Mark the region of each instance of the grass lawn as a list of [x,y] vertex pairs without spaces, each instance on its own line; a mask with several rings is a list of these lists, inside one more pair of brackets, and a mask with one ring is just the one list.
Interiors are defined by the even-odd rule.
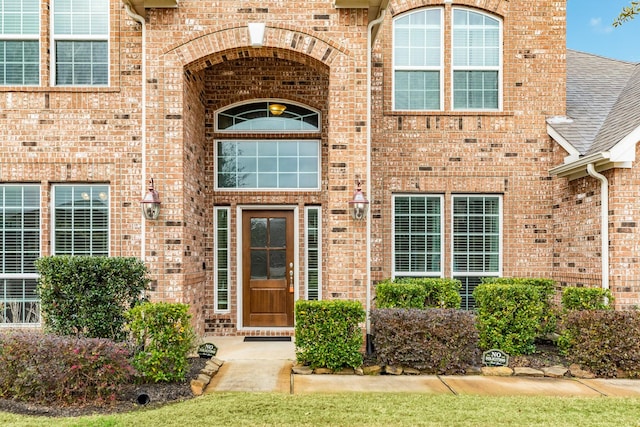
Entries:
[[448,426],[640,426],[640,398],[610,398],[490,397],[387,393],[381,394],[367,393],[290,395],[270,393],[225,393],[208,395],[158,409],[147,409],[125,414],[71,418],[50,418],[22,416],[0,412],[0,426],[11,426],[209,426]]

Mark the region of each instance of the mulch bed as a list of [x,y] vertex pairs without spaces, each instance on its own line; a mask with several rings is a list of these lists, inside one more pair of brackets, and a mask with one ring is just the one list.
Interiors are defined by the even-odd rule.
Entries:
[[[50,406],[27,402],[23,402],[7,399],[0,399],[0,411],[26,415],[57,417],[75,417],[96,414],[108,414],[134,411],[142,408],[159,407],[167,404],[186,400],[194,397],[191,391],[190,384],[191,379],[196,378],[208,359],[190,358],[190,370],[184,381],[167,383],[131,384],[127,389],[121,399],[111,404],[100,406],[91,405],[83,406]],[[149,396],[149,402],[145,405],[137,404],[138,396],[143,393]]]

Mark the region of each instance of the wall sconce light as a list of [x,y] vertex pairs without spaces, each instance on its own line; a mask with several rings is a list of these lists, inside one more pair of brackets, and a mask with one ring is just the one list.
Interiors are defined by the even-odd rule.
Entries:
[[144,198],[141,202],[142,210],[145,218],[149,220],[157,220],[159,216],[161,203],[159,198],[159,194],[156,190],[155,191],[153,177],[150,181],[149,188]]
[[265,23],[248,23],[248,26],[251,46],[255,48],[259,48],[263,46],[265,29]]
[[364,196],[361,189],[361,183],[358,179],[356,188],[352,200],[349,201],[349,208],[351,215],[354,220],[362,220],[366,218],[367,210],[368,212],[369,202]]

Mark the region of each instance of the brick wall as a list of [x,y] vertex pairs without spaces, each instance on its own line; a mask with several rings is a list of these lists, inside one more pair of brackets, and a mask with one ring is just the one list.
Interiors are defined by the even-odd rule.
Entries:
[[[392,19],[387,18],[375,49],[373,90],[374,96],[373,155],[374,185],[373,232],[377,238],[373,256],[374,281],[391,276],[391,196],[395,193],[424,193],[444,195],[444,274],[451,276],[451,198],[453,194],[482,193],[503,194],[503,276],[549,276],[551,269],[552,232],[551,181],[548,170],[554,165],[552,155],[553,144],[546,132],[545,117],[564,113],[565,91],[564,35],[565,31],[564,2],[545,1],[536,3],[536,13],[531,12],[531,5],[524,2],[478,1],[456,1],[453,6],[476,7],[501,19],[504,24],[503,83],[503,110],[499,112],[476,113],[451,111],[451,100],[445,91],[445,111],[433,113],[392,112]],[[424,4],[441,5],[436,1],[391,1],[391,16],[396,16]],[[450,49],[450,5],[445,5],[445,53]],[[450,87],[449,56],[445,55],[444,88]]]
[[[237,206],[250,205],[285,205],[297,207],[300,253],[304,254],[304,205],[322,206],[323,294],[326,298],[366,299],[365,224],[352,221],[346,209],[358,178],[366,189],[366,44],[367,10],[335,9],[332,0],[307,0],[301,8],[284,1],[229,1],[181,0],[177,9],[147,9],[146,72],[146,140],[142,141],[142,27],[126,16],[120,1],[111,0],[111,85],[107,88],[60,88],[49,85],[48,7],[43,7],[41,87],[34,88],[0,87],[0,179],[4,182],[40,182],[43,187],[43,254],[49,254],[49,184],[61,182],[107,182],[111,189],[111,255],[141,256],[142,248],[153,279],[152,299],[189,302],[199,333],[236,334],[237,308],[236,286],[231,286],[231,313],[214,314],[213,253],[213,205],[230,206],[232,231],[238,225]],[[448,12],[452,5],[433,0],[392,1],[375,46],[373,74],[372,178],[372,212],[372,278],[377,281],[391,275],[391,196],[395,193],[433,193],[445,196],[445,218],[449,217],[453,193],[496,193],[504,196],[504,275],[535,276],[548,275],[556,261],[552,254],[567,252],[554,241],[553,233],[570,234],[569,225],[551,216],[569,209],[569,200],[558,202],[558,191],[589,192],[589,188],[565,188],[563,183],[550,180],[547,170],[559,162],[546,131],[545,117],[564,114],[565,92],[565,1],[537,1],[533,12],[530,1],[456,0],[454,4],[492,12],[504,22],[503,109],[497,113],[452,112],[448,100],[444,111],[435,113],[399,113],[392,111],[391,17],[422,5],[443,5]],[[215,191],[214,111],[229,104],[255,98],[276,98],[302,103],[322,112],[322,191],[275,193]],[[139,204],[146,188],[141,176],[154,177],[163,204],[159,221],[142,221]],[[266,22],[264,48],[249,48],[248,22]],[[617,228],[628,230],[631,214],[619,208],[613,220]],[[231,284],[236,280],[237,238],[231,235]],[[445,220],[445,248],[450,247],[450,221]],[[303,293],[303,259],[300,255],[299,295]],[[598,270],[589,267],[583,274],[594,278]],[[449,275],[451,262],[447,255],[444,274]],[[597,204],[597,192],[585,203]],[[575,274],[567,264],[562,274]],[[630,176],[612,177],[626,183]]]

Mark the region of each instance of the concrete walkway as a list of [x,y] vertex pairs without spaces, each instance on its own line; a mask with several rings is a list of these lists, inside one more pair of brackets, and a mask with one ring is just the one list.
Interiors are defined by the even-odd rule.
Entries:
[[563,379],[524,377],[468,376],[439,376],[429,375],[411,376],[407,375],[397,376],[388,375],[372,376],[340,375],[291,375],[291,368],[295,359],[294,342],[243,342],[243,337],[208,337],[206,341],[214,343],[218,348],[217,357],[225,363],[206,389],[205,393],[238,391],[243,392],[276,392],[298,394],[313,393],[364,392],[382,392],[467,395],[508,396],[521,395],[533,396],[594,397],[611,396],[640,397],[640,380],[616,379],[579,379],[567,378]]

